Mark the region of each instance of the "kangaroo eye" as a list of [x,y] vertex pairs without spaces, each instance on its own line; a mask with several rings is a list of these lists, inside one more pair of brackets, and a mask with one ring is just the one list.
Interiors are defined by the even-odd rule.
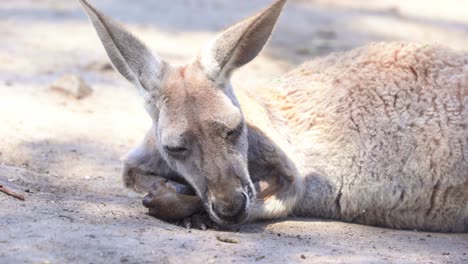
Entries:
[[239,136],[242,130],[243,126],[242,126],[243,124],[242,123],[240,124],[234,129],[226,131],[226,136],[230,138],[233,138]]
[[180,146],[166,146],[168,145],[164,146],[165,151],[169,153],[170,154],[182,154],[188,151],[188,149],[184,147]]
[[226,134],[228,137],[233,136],[231,135],[235,134],[236,130],[228,130]]

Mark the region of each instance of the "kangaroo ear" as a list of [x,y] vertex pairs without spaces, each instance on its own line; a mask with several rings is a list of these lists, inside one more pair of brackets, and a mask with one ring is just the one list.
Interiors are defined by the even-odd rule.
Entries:
[[151,53],[149,49],[139,40],[128,31],[124,29],[122,25],[98,11],[85,0],[79,0],[87,13],[98,34],[113,65],[125,78],[139,87],[147,91],[153,90],[159,86],[164,74],[165,63]]
[[233,70],[248,63],[258,55],[269,38],[284,5],[287,0],[279,0],[263,11],[227,29],[216,37],[209,45],[202,50],[198,58],[203,69],[210,78],[218,82],[224,82]]

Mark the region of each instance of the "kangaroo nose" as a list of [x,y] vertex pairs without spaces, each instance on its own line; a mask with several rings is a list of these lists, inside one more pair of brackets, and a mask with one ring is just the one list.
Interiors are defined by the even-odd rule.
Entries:
[[247,200],[247,196],[242,192],[237,193],[228,199],[219,199],[214,201],[212,207],[215,214],[222,219],[225,220],[236,223],[240,222],[245,214],[246,210]]

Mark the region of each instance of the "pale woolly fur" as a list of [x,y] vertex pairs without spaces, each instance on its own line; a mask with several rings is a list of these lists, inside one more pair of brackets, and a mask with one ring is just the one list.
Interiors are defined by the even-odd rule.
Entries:
[[306,188],[304,195],[286,203],[274,198],[267,210],[270,217],[284,215],[280,208],[294,209],[294,215],[315,216],[389,227],[443,231],[468,231],[468,55],[435,45],[423,45],[400,43],[378,43],[348,52],[334,54],[305,64],[268,85],[256,90],[268,104],[267,109],[279,119],[286,119],[292,146],[296,146],[299,153],[295,160],[305,159],[303,164],[299,166],[297,178]]
[[[207,75],[211,78],[216,80],[219,72],[222,70],[219,64],[216,60],[211,54],[213,53],[214,45],[219,40],[215,38],[208,43],[205,48],[200,51],[200,57],[195,58],[195,59],[192,63],[197,62],[195,61],[200,60],[202,66],[203,64],[204,68],[204,69]],[[219,80],[218,82],[224,83],[226,81],[224,80]],[[222,76],[222,78],[224,78],[224,74],[220,76]]]

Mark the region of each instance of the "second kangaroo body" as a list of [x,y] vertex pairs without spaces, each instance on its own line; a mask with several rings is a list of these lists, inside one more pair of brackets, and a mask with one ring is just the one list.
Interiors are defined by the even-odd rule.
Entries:
[[[449,50],[438,46],[399,43],[375,44],[348,52],[335,54],[304,64],[281,78],[257,88],[243,87],[234,90],[229,83],[230,72],[250,61],[259,53],[266,42],[286,1],[280,0],[258,14],[233,26],[220,34],[187,65],[174,68],[150,52],[145,45],[114,21],[100,13],[83,0],[82,4],[89,15],[115,67],[141,90],[154,125],[140,146],[133,150],[126,158],[123,175],[126,186],[146,193],[154,182],[159,182],[145,199],[144,203],[152,214],[167,220],[178,220],[205,210],[216,223],[227,225],[260,219],[285,217],[290,215],[319,217],[386,227],[451,232],[468,232],[468,54]],[[181,182],[172,185],[167,180]]]

